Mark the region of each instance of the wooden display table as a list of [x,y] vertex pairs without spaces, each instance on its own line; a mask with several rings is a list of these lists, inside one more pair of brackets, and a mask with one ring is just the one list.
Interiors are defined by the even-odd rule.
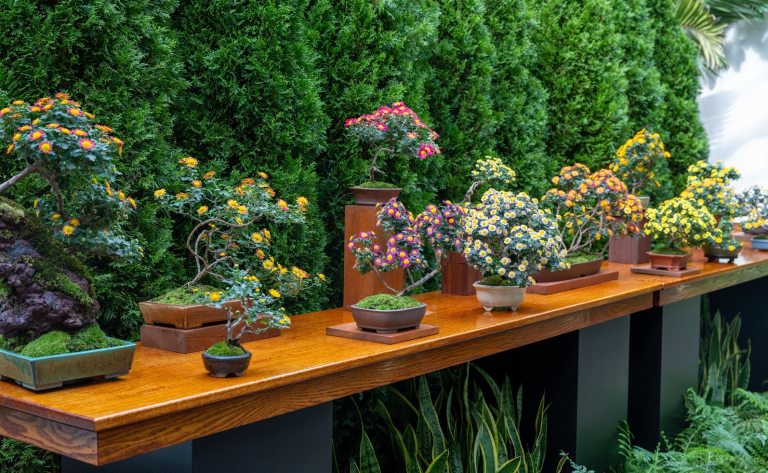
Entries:
[[44,393],[33,393],[6,381],[0,384],[0,435],[16,438],[89,464],[102,465],[315,406],[362,391],[481,358],[638,313],[768,275],[768,254],[746,249],[736,264],[707,263],[700,254],[691,263],[704,269],[691,277],[671,278],[630,274],[629,265],[606,263],[605,268],[620,270],[620,278],[603,284],[550,295],[528,294],[519,311],[485,313],[473,296],[458,296],[430,293],[417,297],[428,304],[430,312],[423,322],[441,327],[438,335],[392,345],[363,342],[325,335],[325,327],[352,321],[350,312],[335,309],[293,317],[293,327],[280,337],[245,344],[254,355],[249,369],[242,378],[214,379],[206,375],[199,353],[177,354],[138,346],[131,374],[115,381],[86,384]]

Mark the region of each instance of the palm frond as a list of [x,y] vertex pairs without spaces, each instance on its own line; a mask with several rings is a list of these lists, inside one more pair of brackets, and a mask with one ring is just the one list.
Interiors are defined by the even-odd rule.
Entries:
[[724,35],[727,25],[723,23],[718,23],[706,4],[701,0],[678,0],[676,15],[678,23],[698,45],[701,58],[705,67],[715,73],[726,66],[724,46]]
[[711,14],[715,16],[721,23],[730,24],[742,20],[747,20],[761,18],[768,12],[768,0],[705,0],[708,6]]

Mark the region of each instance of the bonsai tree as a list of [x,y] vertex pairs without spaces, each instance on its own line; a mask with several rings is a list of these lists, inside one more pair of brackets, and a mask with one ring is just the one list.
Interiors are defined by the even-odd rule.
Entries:
[[471,172],[472,182],[465,195],[463,200],[465,206],[470,205],[474,194],[480,187],[493,184],[502,186],[506,186],[514,182],[516,178],[516,174],[514,170],[504,164],[499,157],[486,156],[485,158],[477,159]]
[[706,207],[697,205],[696,203],[681,197],[676,197],[662,203],[658,209],[650,209],[646,211],[646,221],[644,229],[645,234],[651,237],[653,241],[653,252],[661,254],[687,254],[687,249],[698,247],[708,244],[717,244],[722,243],[722,235],[715,218]]
[[739,202],[732,185],[732,181],[740,178],[740,174],[734,167],[726,167],[720,162],[712,164],[702,160],[688,167],[687,187],[680,195],[684,198],[688,199],[700,206],[705,206],[718,220],[723,217],[732,218],[738,213]]
[[630,194],[650,196],[654,189],[660,186],[660,182],[656,178],[664,164],[670,157],[670,153],[666,150],[659,134],[643,129],[638,132],[618,149],[609,168],[626,185]]
[[609,170],[605,169],[593,173],[584,165],[579,163],[562,168],[559,174],[552,179],[554,186],[542,197],[541,206],[552,215],[561,241],[571,263],[579,262],[583,259],[593,260],[597,257],[602,257],[610,237],[616,232],[627,235],[639,234],[643,214],[643,210],[639,200],[629,193],[624,183]]
[[[138,257],[142,250],[136,241],[125,236],[120,223],[138,205],[116,185],[117,172],[113,162],[122,150],[123,142],[112,135],[112,129],[95,121],[95,116],[85,111],[65,94],[56,94],[55,98],[45,97],[31,104],[20,100],[0,109],[0,140],[8,158],[18,161],[20,170],[0,183],[0,193],[6,194],[25,180],[34,181],[32,185],[25,186],[23,191],[35,190],[35,196],[28,196],[32,209],[26,208],[6,197],[0,197],[0,330],[6,348],[15,348],[30,356],[62,353],[73,349],[98,348],[110,343],[95,325],[99,305],[93,296],[93,280],[81,259],[89,255],[109,255],[123,257]],[[46,338],[41,342],[33,341],[23,348],[24,342],[41,335]],[[82,343],[83,336],[90,342]]]
[[385,187],[397,187],[392,184],[376,181],[376,174],[385,174],[379,167],[387,155],[405,157],[412,156],[422,160],[441,152],[439,147],[435,142],[440,136],[428,127],[414,112],[402,102],[394,102],[391,107],[382,106],[370,113],[354,118],[349,118],[343,123],[350,135],[371,146],[373,152],[369,170],[369,180],[360,187],[380,188]]
[[738,215],[743,231],[748,234],[757,235],[763,235],[768,234],[768,189],[761,186],[752,186],[737,195],[738,207],[739,210]]
[[480,203],[474,208],[468,209],[462,228],[466,238],[463,251],[468,264],[483,272],[485,277],[480,284],[495,286],[501,285],[527,287],[535,283],[532,275],[546,268],[553,270],[565,269],[569,266],[564,260],[566,253],[553,218],[539,208],[535,200],[524,193],[514,194],[510,192],[490,189],[483,195]]

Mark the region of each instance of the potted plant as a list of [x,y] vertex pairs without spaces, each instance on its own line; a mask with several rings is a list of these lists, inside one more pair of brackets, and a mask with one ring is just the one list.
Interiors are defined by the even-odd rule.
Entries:
[[650,196],[654,189],[659,187],[660,183],[656,178],[661,168],[670,157],[670,153],[666,150],[660,134],[641,129],[618,149],[609,168],[618,178],[625,183],[630,194],[638,196],[644,207],[647,208],[650,200]]
[[[473,197],[478,190],[489,185],[506,186],[514,182],[516,175],[515,171],[506,165],[497,157],[487,156],[477,160],[471,173],[472,182],[464,196],[460,211],[459,220],[466,214],[465,209],[472,206]],[[452,251],[448,250],[442,261],[441,291],[446,294],[471,295],[475,293],[474,283],[482,278],[482,273],[468,265],[462,251]],[[460,240],[464,238],[460,233],[460,225],[453,227],[456,232],[451,238]]]
[[321,283],[325,277],[321,274],[311,276],[301,269],[284,267],[270,255],[272,234],[268,228],[269,224],[300,224],[305,222],[304,214],[309,203],[305,197],[297,197],[294,204],[278,198],[269,183],[267,173],[259,172],[256,177],[243,179],[236,182],[220,178],[215,171],[200,172],[198,160],[192,157],[180,158],[180,178],[173,193],[162,188],[155,191],[154,196],[169,211],[189,220],[191,227],[186,240],[186,248],[194,263],[194,276],[183,285],[150,301],[139,303],[146,324],[170,325],[184,330],[227,320],[227,310],[242,310],[241,301],[236,298],[213,305],[200,303],[198,296],[199,292],[215,291],[226,284],[233,265],[248,269],[260,278],[261,282],[289,297]]
[[463,228],[465,236],[464,251],[468,264],[482,271],[485,277],[475,284],[477,300],[488,312],[496,307],[508,307],[515,311],[522,302],[525,294],[525,288],[535,283],[533,275],[544,269],[567,269],[568,265],[565,261],[566,253],[553,217],[540,209],[535,200],[524,193],[517,194],[489,189],[476,207],[468,209],[467,215],[463,220]]
[[[418,327],[426,311],[426,305],[405,296],[423,285],[439,273],[443,256],[450,248],[457,252],[461,247],[462,243],[458,236],[460,222],[459,217],[464,209],[448,200],[439,205],[428,205],[424,212],[415,217],[394,197],[380,208],[377,214],[377,225],[389,233],[385,247],[377,244],[375,232],[362,232],[351,237],[348,248],[355,257],[355,269],[364,275],[372,270],[392,294],[381,294],[370,296],[351,306],[353,316],[359,328],[385,334]],[[409,285],[399,291],[389,286],[381,274],[402,267],[408,276]],[[431,247],[435,260],[433,267],[429,266],[426,257],[427,242]]]
[[709,262],[719,261],[721,259],[727,259],[729,263],[733,263],[740,253],[743,247],[742,243],[735,238],[733,234],[733,224],[730,219],[724,218],[719,222],[718,226],[721,236],[715,236],[715,243],[710,243],[703,245],[703,251]]
[[737,198],[739,205],[739,221],[743,232],[747,235],[751,235],[752,249],[768,250],[768,189],[761,186],[753,186],[738,194]]
[[642,217],[642,208],[636,199],[632,198],[623,182],[609,170],[605,169],[593,173],[584,164],[577,164],[563,168],[552,180],[554,187],[543,196],[541,202],[542,207],[552,215],[570,266],[567,271],[543,271],[534,278],[539,282],[554,282],[596,274],[600,270],[609,239],[618,227],[626,234],[636,234],[639,230]]
[[0,197],[0,346],[0,375],[33,390],[49,389],[70,382],[98,377],[107,378],[126,374],[131,368],[135,344],[106,337],[96,323],[99,305],[94,297],[93,278],[82,261],[88,256],[140,257],[141,249],[136,241],[127,237],[120,226],[125,216],[136,208],[136,202],[116,186],[117,173],[113,160],[122,150],[123,142],[112,135],[112,129],[96,122],[93,115],[85,111],[65,94],[57,94],[54,98],[44,97],[32,104],[17,100],[0,110],[0,142],[10,158],[18,160],[21,171],[0,183],[0,193],[7,193],[26,179],[37,178],[32,185],[23,187],[17,194],[20,198],[31,189],[38,189],[30,209],[6,197]]
[[391,107],[382,106],[368,114],[346,119],[344,125],[349,134],[362,142],[368,143],[372,148],[372,157],[369,167],[369,180],[351,189],[358,205],[373,205],[386,202],[390,199],[397,196],[401,190],[397,185],[377,180],[377,175],[383,175],[382,164],[387,156],[406,157],[412,156],[422,160],[436,154],[440,154],[440,148],[435,142],[440,135],[428,128],[415,112],[401,102],[394,102]]
[[681,197],[691,200],[700,206],[705,206],[719,222],[722,218],[733,218],[738,214],[739,201],[731,183],[740,177],[740,173],[735,168],[723,166],[722,162],[712,163],[701,160],[688,167],[687,188],[681,193]]
[[709,212],[707,208],[682,197],[676,197],[662,203],[658,209],[647,209],[646,214],[647,219],[644,231],[654,242],[652,249],[649,253],[652,269],[659,269],[675,271],[686,269],[691,256],[689,249],[702,246],[706,244],[717,244],[717,239],[722,239],[715,217]]
[[[264,285],[259,277],[252,272],[235,266],[229,266],[225,272],[223,282],[226,288],[222,290],[196,291],[201,303],[215,307],[226,312],[227,316],[226,327],[226,339],[215,343],[202,354],[204,366],[212,377],[242,376],[249,365],[252,355],[242,347],[241,340],[247,334],[259,334],[271,328],[280,329],[290,328],[290,320],[282,304],[282,294],[277,290]],[[228,304],[224,301],[235,301],[239,304]]]

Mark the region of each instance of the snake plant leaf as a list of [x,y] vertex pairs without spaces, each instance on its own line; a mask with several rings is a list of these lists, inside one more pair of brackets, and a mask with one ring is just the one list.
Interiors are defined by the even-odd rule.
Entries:
[[494,379],[485,371],[476,365],[471,365],[484,379],[494,396],[496,405],[501,405],[501,391],[498,386]]
[[516,473],[520,472],[520,470],[522,463],[522,459],[519,457],[510,460],[506,462],[500,466],[496,473]]
[[483,420],[479,427],[478,433],[475,442],[473,461],[477,468],[478,473],[496,473],[497,467],[497,456],[496,445],[490,434],[490,428]]
[[377,456],[370,439],[363,428],[360,450],[360,464],[359,473],[381,473],[381,471]]
[[433,460],[434,461],[430,464],[425,473],[450,473],[449,462],[449,451],[445,450]]
[[442,430],[437,412],[433,404],[427,383],[424,377],[420,377],[419,382],[418,391],[420,412],[431,435],[431,446],[432,454],[431,458],[436,458],[442,452],[446,450],[445,438]]

